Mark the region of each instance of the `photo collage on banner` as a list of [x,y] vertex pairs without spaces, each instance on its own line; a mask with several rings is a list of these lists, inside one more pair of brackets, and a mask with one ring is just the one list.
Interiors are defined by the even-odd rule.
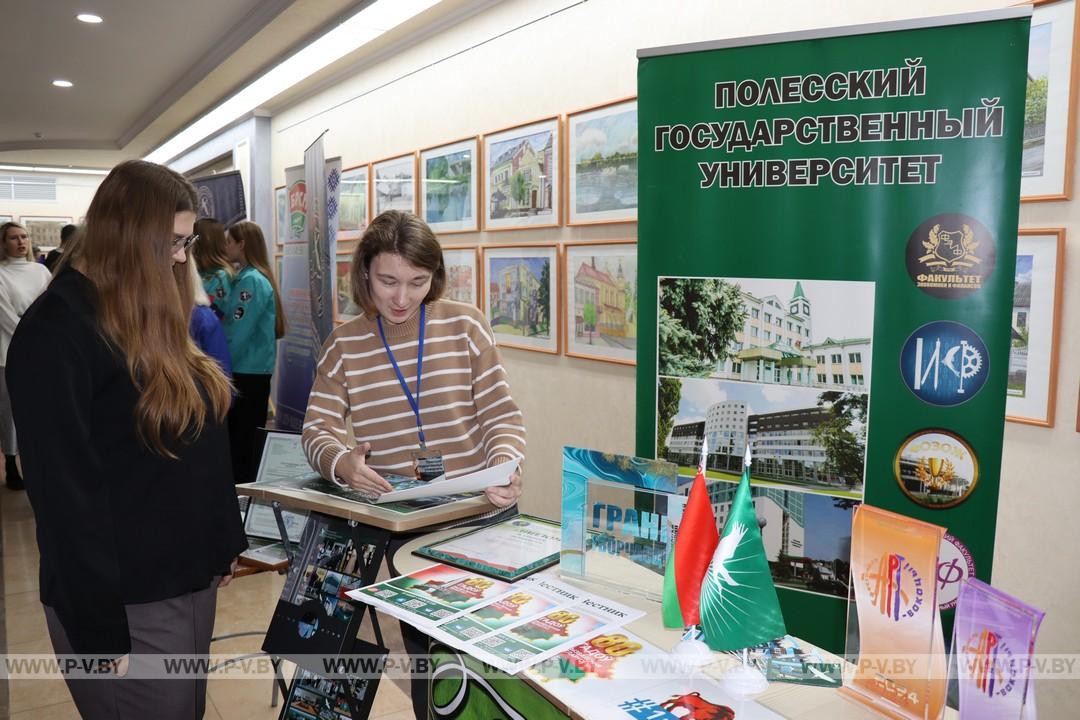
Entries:
[[751,479],[757,512],[767,520],[761,532],[775,582],[783,587],[847,598],[852,510],[863,499],[873,342],[874,282],[792,279],[661,277],[657,280],[659,393],[656,440],[659,456],[680,465],[681,485],[693,478],[704,441],[708,445],[707,480],[718,529],[722,529],[741,475],[746,449],[752,452]]

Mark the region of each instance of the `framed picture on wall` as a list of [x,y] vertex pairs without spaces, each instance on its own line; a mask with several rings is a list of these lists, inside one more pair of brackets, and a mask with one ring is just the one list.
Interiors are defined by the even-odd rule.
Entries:
[[420,151],[419,161],[420,173],[420,215],[437,234],[478,231],[479,227],[478,214],[478,174],[479,140],[474,137],[456,142]]
[[1054,424],[1054,408],[1065,238],[1065,231],[1061,228],[1025,229],[1019,232],[1013,302],[1010,357],[1007,389],[1006,420],[1048,427]]
[[372,173],[374,180],[373,202],[374,206],[372,218],[390,209],[416,213],[416,157],[415,152],[405,155],[372,163]]
[[342,172],[339,198],[338,231],[337,237],[339,241],[350,241],[358,239],[366,228],[369,221],[369,168],[367,164],[346,169]]
[[1071,195],[1076,72],[1075,63],[1075,48],[1078,19],[1074,0],[1036,0],[1031,22],[1029,41],[1021,188],[1021,201],[1048,201],[1068,199]]
[[637,244],[631,241],[610,241],[598,243],[569,243],[564,246],[562,278],[564,315],[563,324],[565,355],[632,365],[636,364],[637,326]]
[[350,266],[351,267],[352,253],[340,253],[336,254],[336,282],[335,321],[339,323],[346,322],[356,317],[362,311],[352,299]]
[[275,221],[275,228],[274,233],[275,241],[275,245],[282,245],[288,239],[288,225],[289,221],[287,195],[285,186],[281,186],[274,189]]
[[579,111],[567,116],[566,140],[568,149],[566,155],[567,179],[567,225],[604,223],[633,222],[637,220],[637,179],[638,175],[637,122],[637,99],[627,99]]
[[558,317],[558,270],[557,247],[553,244],[487,246],[483,248],[483,307],[500,346],[518,348],[557,354],[559,350]]
[[558,226],[560,221],[559,118],[555,117],[510,128],[489,134],[483,138],[485,174],[483,198],[484,230],[501,230]]
[[13,216],[9,215],[0,215],[0,224],[1,224],[13,221]]
[[41,247],[58,247],[60,243],[60,232],[65,225],[72,223],[72,217],[34,216],[21,216],[19,221],[25,228],[32,244]]
[[478,289],[480,284],[478,258],[478,250],[476,246],[443,246],[443,253],[447,276],[447,282],[444,297],[448,299],[475,305],[479,307]]

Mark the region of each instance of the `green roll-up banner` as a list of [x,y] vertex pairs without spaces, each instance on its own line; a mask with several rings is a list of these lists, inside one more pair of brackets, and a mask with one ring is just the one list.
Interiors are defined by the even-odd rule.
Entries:
[[935,587],[945,609],[966,573],[991,580],[1010,337],[1030,8],[1016,8],[984,13],[639,51],[639,220],[640,334],[637,385],[637,454],[674,459],[690,475],[703,438],[709,439],[709,477],[732,482],[712,484],[711,499],[721,522],[731,503],[743,453],[751,445],[755,506],[789,632],[834,651],[843,651],[849,583],[867,582],[868,568],[849,567],[852,508],[861,501],[948,528]]

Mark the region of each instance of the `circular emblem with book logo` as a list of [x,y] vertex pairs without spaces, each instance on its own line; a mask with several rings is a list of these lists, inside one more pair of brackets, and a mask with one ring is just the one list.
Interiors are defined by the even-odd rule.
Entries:
[[964,501],[975,489],[978,478],[978,463],[977,458],[968,443],[957,434],[941,429],[926,429],[912,434],[901,445],[894,458],[894,475],[901,489],[907,497],[921,506],[933,509],[953,507]]
[[986,227],[973,217],[957,213],[945,213],[928,218],[912,233],[906,247],[906,263],[908,272],[916,286],[936,298],[953,299],[963,297],[981,289],[985,280],[992,272],[996,258],[995,238]]

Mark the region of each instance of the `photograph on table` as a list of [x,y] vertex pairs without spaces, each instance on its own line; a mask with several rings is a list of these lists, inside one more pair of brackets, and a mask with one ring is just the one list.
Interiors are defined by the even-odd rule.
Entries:
[[288,225],[289,221],[287,192],[285,186],[281,186],[274,189],[275,221],[274,237],[275,239],[275,247],[284,244],[288,238]]
[[416,212],[415,186],[416,182],[416,155],[410,154],[375,162],[371,164],[374,187],[372,195],[374,205],[372,218],[387,210],[398,210],[412,213]]
[[420,215],[436,234],[477,231],[479,227],[478,214],[478,173],[479,141],[475,136],[467,139],[420,151]]
[[352,253],[343,253],[339,252],[336,257],[336,291],[335,320],[340,323],[347,322],[362,313],[362,309],[353,301],[351,289],[351,275],[350,271],[352,259]]
[[338,219],[338,231],[337,238],[339,242],[351,242],[357,240],[366,228],[369,221],[369,166],[365,164],[343,170],[341,176]]
[[509,245],[483,247],[483,306],[499,345],[556,354],[559,350],[558,320],[559,315],[557,246],[552,245]]
[[627,99],[571,113],[567,117],[567,225],[631,222],[637,221],[638,152],[636,99]]
[[694,477],[704,441],[708,443],[707,478],[736,482],[740,479],[747,447],[752,452],[751,481],[755,486],[785,488],[821,493],[847,499],[862,500],[864,484],[869,396],[864,393],[837,390],[761,384],[709,379],[660,378],[657,424],[657,456],[678,464],[681,478]]
[[1021,177],[1021,201],[1047,201],[1068,199],[1071,195],[1075,101],[1072,95],[1075,83],[1075,45],[1078,21],[1074,0],[1036,0],[1030,26]]
[[1048,427],[1054,424],[1058,345],[1064,265],[1065,232],[1063,228],[1020,229],[1018,239],[1011,328],[1011,339],[1005,420]]
[[637,305],[638,291],[636,242],[611,241],[602,243],[566,243],[563,253],[563,292],[565,315],[563,322],[565,351],[568,356],[608,361],[631,365],[636,364],[637,334]]
[[671,377],[704,377],[770,385],[794,386],[843,392],[869,393],[870,387],[871,352],[874,311],[874,286],[873,282],[790,279],[658,277],[658,374]]
[[559,166],[559,119],[555,117],[502,130],[484,136],[485,179],[484,184],[484,230],[496,230],[558,226],[560,220],[559,210],[561,197]]
[[477,246],[447,246],[443,245],[443,255],[447,278],[444,294],[444,298],[473,305],[479,307],[479,298],[478,291],[480,283],[479,274],[478,251]]
[[32,245],[41,248],[54,248],[60,245],[60,232],[65,225],[72,223],[72,217],[36,216],[21,216],[18,221],[26,230]]

